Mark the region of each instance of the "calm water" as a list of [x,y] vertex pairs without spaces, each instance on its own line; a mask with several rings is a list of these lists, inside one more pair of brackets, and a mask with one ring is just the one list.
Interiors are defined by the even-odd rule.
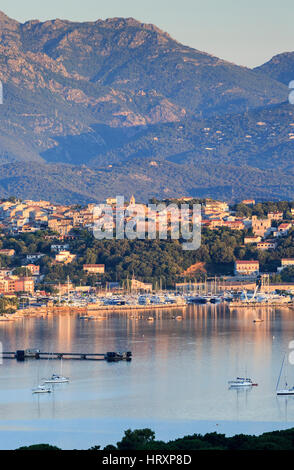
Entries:
[[[133,361],[116,363],[85,361],[62,361],[62,373],[70,377],[72,382],[54,386],[54,393],[46,395],[32,395],[31,390],[43,377],[60,372],[61,361],[34,360],[18,363],[14,360],[5,360],[0,367],[0,448],[13,448],[22,445],[47,441],[65,448],[87,448],[92,445],[118,442],[126,428],[150,427],[155,430],[158,438],[167,439],[190,433],[218,431],[229,435],[238,432],[257,433],[294,426],[294,397],[276,397],[275,388],[284,352],[288,350],[288,342],[294,339],[294,310],[276,309],[253,311],[242,309],[230,312],[225,305],[213,306],[191,306],[187,310],[155,312],[156,320],[148,323],[149,311],[141,319],[131,318],[126,314],[110,314],[102,321],[84,321],[73,315],[26,319],[11,323],[0,323],[0,337],[4,351],[35,347],[44,351],[99,352],[129,350],[133,351]],[[247,391],[228,390],[227,381],[245,373],[260,384]],[[288,366],[288,381],[294,380],[294,366]],[[254,324],[253,319],[262,314],[265,322]],[[183,313],[183,321],[178,321],[172,317]]]

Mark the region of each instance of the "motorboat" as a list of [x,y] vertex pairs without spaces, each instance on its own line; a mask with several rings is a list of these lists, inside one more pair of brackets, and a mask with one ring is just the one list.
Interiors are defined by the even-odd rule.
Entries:
[[212,296],[210,299],[210,303],[214,304],[219,303],[223,300],[222,299],[220,296]]

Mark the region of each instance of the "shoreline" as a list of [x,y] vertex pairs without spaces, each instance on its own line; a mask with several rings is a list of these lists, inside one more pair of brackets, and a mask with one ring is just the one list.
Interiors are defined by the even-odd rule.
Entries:
[[89,314],[102,313],[122,312],[145,311],[155,310],[186,309],[188,306],[188,304],[172,304],[164,305],[160,304],[144,305],[93,305],[89,304],[86,306],[81,306],[67,305],[63,306],[37,307],[26,308],[17,310],[15,314],[12,315],[11,320],[31,316],[47,315],[51,315],[55,313],[60,314],[81,314],[85,315]]
[[[89,304],[83,306],[71,305],[60,305],[38,306],[18,309],[14,314],[8,314],[0,318],[0,323],[12,321],[28,317],[49,316],[55,314],[79,314],[85,316],[93,316],[105,313],[117,313],[146,312],[156,310],[186,310],[191,305],[198,305],[196,304],[180,303],[178,304],[159,304],[137,305],[111,305]],[[248,308],[256,309],[273,308],[285,308],[290,310],[294,308],[294,303],[250,303],[237,302],[239,303],[228,303],[226,304],[229,310]]]

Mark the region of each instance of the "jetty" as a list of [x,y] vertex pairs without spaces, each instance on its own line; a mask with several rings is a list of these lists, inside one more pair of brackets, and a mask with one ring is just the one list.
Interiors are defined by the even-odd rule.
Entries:
[[124,360],[127,361],[132,361],[132,351],[122,352],[92,353],[78,352],[42,352],[38,349],[22,349],[24,350],[10,351],[3,351],[1,355],[2,359],[15,359],[18,361],[22,362],[28,359],[35,359],[39,360],[43,359],[52,360],[86,360],[99,361],[116,362]]

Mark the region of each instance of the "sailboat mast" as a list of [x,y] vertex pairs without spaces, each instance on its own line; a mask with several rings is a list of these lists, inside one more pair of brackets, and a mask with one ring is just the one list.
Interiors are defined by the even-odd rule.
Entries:
[[279,384],[283,368],[286,355],[285,353],[284,356],[281,367],[279,375],[278,380],[276,387],[276,391],[278,388]]

